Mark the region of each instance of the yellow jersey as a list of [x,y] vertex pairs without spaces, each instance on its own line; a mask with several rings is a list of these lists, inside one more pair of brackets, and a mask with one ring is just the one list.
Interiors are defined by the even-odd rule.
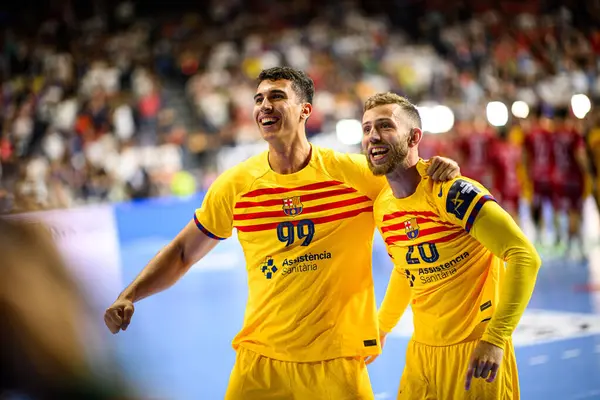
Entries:
[[195,214],[196,225],[208,236],[218,239],[230,237],[235,227],[245,256],[248,279],[248,297],[243,327],[233,341],[233,348],[240,346],[274,359],[298,362],[311,362],[343,357],[366,356],[380,353],[371,263],[374,230],[373,202],[385,184],[385,179],[372,176],[364,155],[339,153],[312,145],[310,163],[299,172],[284,175],[275,173],[269,166],[267,152],[254,156],[222,174],[210,187],[201,207]]
[[[595,127],[590,130],[588,134],[586,139],[588,146],[592,152],[594,158],[600,156],[600,127]],[[600,164],[600,159],[593,159],[594,164],[597,166]]]
[[[589,148],[591,161],[594,167],[595,174],[596,186],[594,195],[599,198],[598,190],[600,189],[600,185],[598,183],[600,180],[600,127],[595,127],[590,130],[588,134],[586,139],[588,148]],[[586,186],[587,186],[584,190],[584,195],[591,193],[593,185],[592,186],[591,177],[586,175]]]
[[[469,233],[483,204],[494,199],[484,187],[475,181],[462,177],[440,183],[433,182],[426,174],[426,164],[421,160],[416,166],[422,178],[416,190],[411,196],[400,199],[395,198],[389,186],[381,192],[374,205],[376,223],[394,263],[393,274],[404,275],[406,291],[410,291],[410,304],[413,312],[414,328],[413,340],[428,345],[437,346],[450,345],[481,337],[497,306],[499,294],[499,286],[504,274],[504,262],[495,256]],[[379,319],[382,331],[388,332],[396,325],[401,314],[386,309],[384,300]]]

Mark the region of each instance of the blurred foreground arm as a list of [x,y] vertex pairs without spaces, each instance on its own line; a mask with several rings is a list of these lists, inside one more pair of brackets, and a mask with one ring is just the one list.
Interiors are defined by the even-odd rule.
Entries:
[[[0,270],[2,274],[0,281],[0,372],[0,398],[43,399],[88,399],[101,400],[138,398],[130,384],[124,381],[119,366],[112,363],[111,357],[103,358],[111,350],[99,347],[95,335],[85,328],[95,323],[89,318],[94,315],[85,297],[59,251],[49,230],[43,224],[29,220],[6,220],[0,217]],[[96,357],[99,350],[102,357]]]
[[169,288],[181,278],[190,268],[216,246],[219,241],[208,236],[197,227],[194,221],[190,221],[182,231],[176,236],[174,240],[158,253],[147,265],[129,286],[121,293],[117,299],[106,311],[104,317],[105,322],[110,331],[114,334],[127,329],[134,311],[133,303]]

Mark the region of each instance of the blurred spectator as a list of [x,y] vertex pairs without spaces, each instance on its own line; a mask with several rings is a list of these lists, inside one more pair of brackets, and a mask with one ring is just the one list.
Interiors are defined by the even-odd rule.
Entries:
[[2,278],[0,282],[0,318],[3,322],[0,346],[0,397],[13,395],[22,398],[49,399],[118,399],[134,398],[131,390],[120,380],[119,373],[114,370],[110,376],[97,373],[96,360],[90,360],[88,349],[92,336],[85,334],[90,325],[88,318],[89,310],[83,297],[60,257],[49,233],[41,224],[0,219],[0,245]]

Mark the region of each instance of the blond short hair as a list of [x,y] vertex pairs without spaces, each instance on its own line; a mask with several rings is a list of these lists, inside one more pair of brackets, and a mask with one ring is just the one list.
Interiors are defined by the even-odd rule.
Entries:
[[378,93],[368,98],[365,102],[363,112],[365,112],[376,107],[391,104],[398,104],[409,118],[413,124],[412,128],[417,127],[422,130],[422,124],[419,112],[415,106],[406,98],[391,92],[384,93]]

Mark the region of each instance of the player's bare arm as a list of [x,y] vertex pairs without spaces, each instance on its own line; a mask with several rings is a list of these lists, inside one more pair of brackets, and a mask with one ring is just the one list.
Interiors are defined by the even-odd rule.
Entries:
[[472,378],[486,379],[488,383],[494,381],[502,362],[505,343],[512,335],[531,297],[541,262],[540,258],[532,243],[528,239],[508,213],[495,202],[488,201],[483,206],[471,230],[471,234],[485,247],[498,257],[506,262],[506,270],[505,281],[501,287],[498,306],[479,343],[473,352],[467,370],[465,385],[466,390],[470,389]]
[[121,293],[117,299],[106,311],[104,317],[105,324],[114,335],[121,330],[126,330],[134,312],[134,303],[142,299],[167,289],[177,282],[190,268],[216,246],[219,240],[213,239],[205,234],[191,220],[175,238],[153,258],[129,286]]

